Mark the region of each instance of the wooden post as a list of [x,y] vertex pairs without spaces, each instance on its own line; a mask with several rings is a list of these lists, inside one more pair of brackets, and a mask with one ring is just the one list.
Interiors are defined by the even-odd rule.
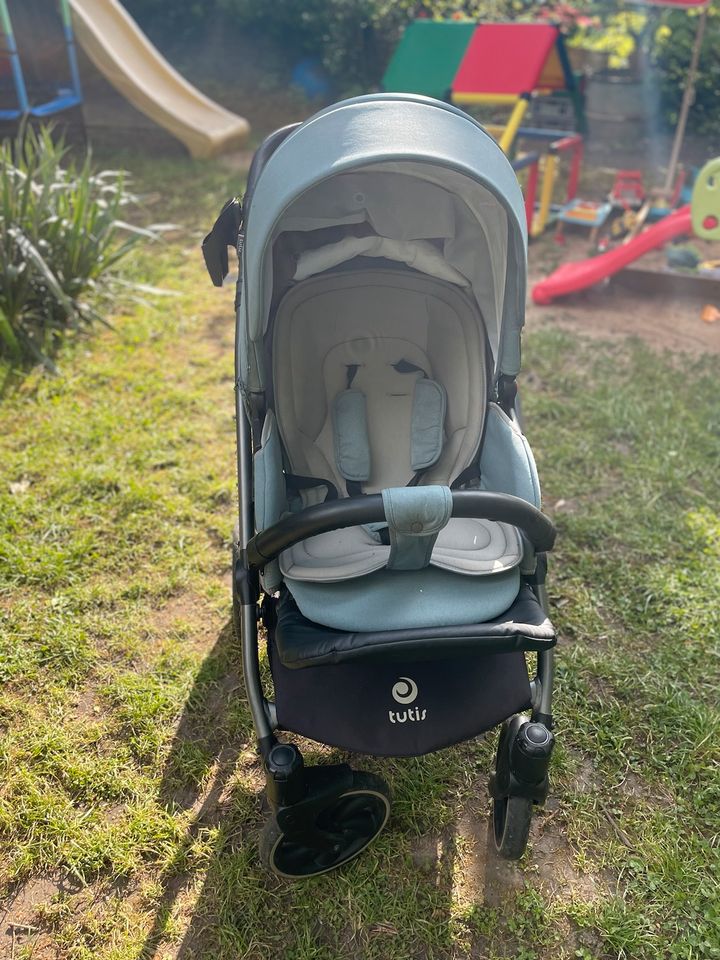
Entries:
[[684,136],[689,111],[694,99],[696,74],[707,20],[708,7],[705,6],[700,15],[680,111],[668,169],[663,191],[664,196],[668,197],[671,192]]

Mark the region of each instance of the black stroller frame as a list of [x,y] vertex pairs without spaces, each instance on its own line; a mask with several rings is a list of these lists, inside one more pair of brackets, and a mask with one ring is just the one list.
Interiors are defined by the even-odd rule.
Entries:
[[[353,859],[381,832],[389,816],[389,789],[380,777],[354,770],[346,764],[306,767],[298,746],[277,739],[280,726],[275,702],[265,696],[261,679],[258,637],[258,623],[263,623],[271,639],[276,621],[276,598],[263,594],[260,579],[262,569],[291,546],[320,533],[358,525],[383,522],[386,515],[380,493],[345,498],[311,506],[284,517],[266,529],[256,533],[253,509],[253,454],[258,447],[265,409],[264,396],[250,393],[242,386],[240,349],[240,307],[243,284],[243,221],[250,205],[257,177],[272,153],[298,125],[291,125],[269,136],[254,155],[244,202],[229,200],[202,247],[213,283],[220,285],[228,272],[227,246],[235,247],[240,265],[236,301],[237,318],[235,370],[237,462],[239,497],[239,520],[233,550],[233,617],[241,648],[245,687],[266,779],[266,797],[272,812],[260,842],[262,860],[279,876],[296,879],[329,871]],[[536,673],[530,681],[530,715],[518,712],[502,723],[494,770],[490,778],[493,831],[498,855],[508,859],[519,859],[526,849],[533,806],[544,802],[548,792],[548,769],[554,744],[552,708],[555,637],[547,643],[497,641],[482,648],[490,653],[510,650],[537,653]],[[451,516],[501,521],[518,528],[537,553],[536,572],[521,577],[547,615],[546,554],[554,544],[555,530],[551,521],[528,501],[510,495],[477,490],[453,490]],[[516,378],[501,375],[495,384],[495,400],[515,423],[520,422]]]

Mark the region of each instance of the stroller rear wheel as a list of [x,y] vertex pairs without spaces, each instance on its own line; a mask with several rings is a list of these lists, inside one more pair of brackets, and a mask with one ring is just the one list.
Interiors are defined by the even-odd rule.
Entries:
[[378,776],[354,770],[352,786],[331,800],[327,807],[321,809],[311,826],[306,825],[298,832],[283,832],[275,816],[265,825],[260,840],[260,857],[265,866],[279,876],[289,879],[299,879],[318,875],[337,868],[359,855],[382,831],[390,815],[390,798],[388,785]]
[[495,846],[500,858],[511,860],[519,860],[523,855],[527,845],[533,809],[533,801],[524,797],[510,796],[493,798],[492,804],[493,810],[493,825]]

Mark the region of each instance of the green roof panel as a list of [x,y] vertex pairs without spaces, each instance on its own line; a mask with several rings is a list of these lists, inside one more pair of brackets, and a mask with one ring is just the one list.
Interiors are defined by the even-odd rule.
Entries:
[[457,70],[471,39],[476,26],[475,21],[436,21],[425,19],[414,21],[407,26],[383,77],[383,89],[390,92],[403,92],[421,94],[442,100],[447,99]]

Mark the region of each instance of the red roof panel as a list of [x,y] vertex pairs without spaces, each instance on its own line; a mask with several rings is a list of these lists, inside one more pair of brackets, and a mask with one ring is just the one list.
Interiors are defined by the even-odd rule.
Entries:
[[479,25],[476,29],[456,74],[452,86],[453,94],[469,93],[480,94],[519,95],[536,90],[544,66],[558,38],[557,26],[543,24],[499,23]]

